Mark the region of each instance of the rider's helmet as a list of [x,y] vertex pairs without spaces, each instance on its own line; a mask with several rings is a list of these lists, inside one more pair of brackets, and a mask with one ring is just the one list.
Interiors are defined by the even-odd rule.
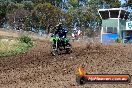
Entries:
[[59,30],[62,28],[62,23],[58,23],[60,24],[56,25],[58,31]]
[[66,34],[68,32],[67,28],[64,28],[63,30]]

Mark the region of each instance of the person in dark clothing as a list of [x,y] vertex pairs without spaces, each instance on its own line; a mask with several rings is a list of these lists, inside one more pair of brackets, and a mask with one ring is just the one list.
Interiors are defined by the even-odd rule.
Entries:
[[62,24],[60,23],[61,24],[57,25],[57,27],[55,31],[55,35],[58,35],[60,39],[60,46],[62,44],[64,47],[65,49],[65,45],[64,40],[66,37],[67,31],[68,33],[67,29],[63,28]]
[[63,28],[61,22],[59,25],[58,24],[55,32],[55,35],[57,35],[61,38],[66,38],[66,35],[68,31],[66,30],[68,29]]

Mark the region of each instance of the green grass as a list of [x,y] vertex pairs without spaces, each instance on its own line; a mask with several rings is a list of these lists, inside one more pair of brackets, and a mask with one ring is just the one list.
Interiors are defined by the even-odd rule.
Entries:
[[28,44],[20,42],[16,40],[8,41],[2,41],[1,39],[0,44],[0,57],[7,56],[15,55],[26,52],[27,50],[30,46]]

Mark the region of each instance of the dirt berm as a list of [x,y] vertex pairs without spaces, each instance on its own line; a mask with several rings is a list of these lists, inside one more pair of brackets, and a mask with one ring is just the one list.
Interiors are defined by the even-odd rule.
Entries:
[[84,44],[76,42],[77,43],[72,43],[73,47],[74,47],[73,52],[74,53],[70,54],[65,55],[65,54],[55,57],[50,55],[50,43],[46,41],[35,41],[36,45],[31,49],[29,49],[29,51],[19,55],[7,57],[1,57],[0,60],[0,88],[132,88],[132,84],[86,84],[82,86],[78,85],[76,82],[76,72],[77,68],[80,64],[83,65],[89,74],[116,74],[120,73],[125,74],[132,74],[132,45],[124,44],[111,44],[107,45],[99,44]]

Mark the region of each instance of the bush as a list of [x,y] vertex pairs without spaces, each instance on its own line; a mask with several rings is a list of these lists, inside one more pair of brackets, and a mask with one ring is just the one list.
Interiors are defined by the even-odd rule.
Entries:
[[25,43],[29,45],[29,46],[33,46],[33,43],[30,37],[25,35],[21,35],[23,36],[18,37],[18,39],[21,43]]
[[29,46],[28,44],[15,41],[16,40],[10,41],[2,41],[1,39],[0,44],[0,57],[7,56],[18,55],[16,54],[24,53],[28,50]]
[[118,38],[114,41],[117,43],[121,43],[121,39],[119,38]]

